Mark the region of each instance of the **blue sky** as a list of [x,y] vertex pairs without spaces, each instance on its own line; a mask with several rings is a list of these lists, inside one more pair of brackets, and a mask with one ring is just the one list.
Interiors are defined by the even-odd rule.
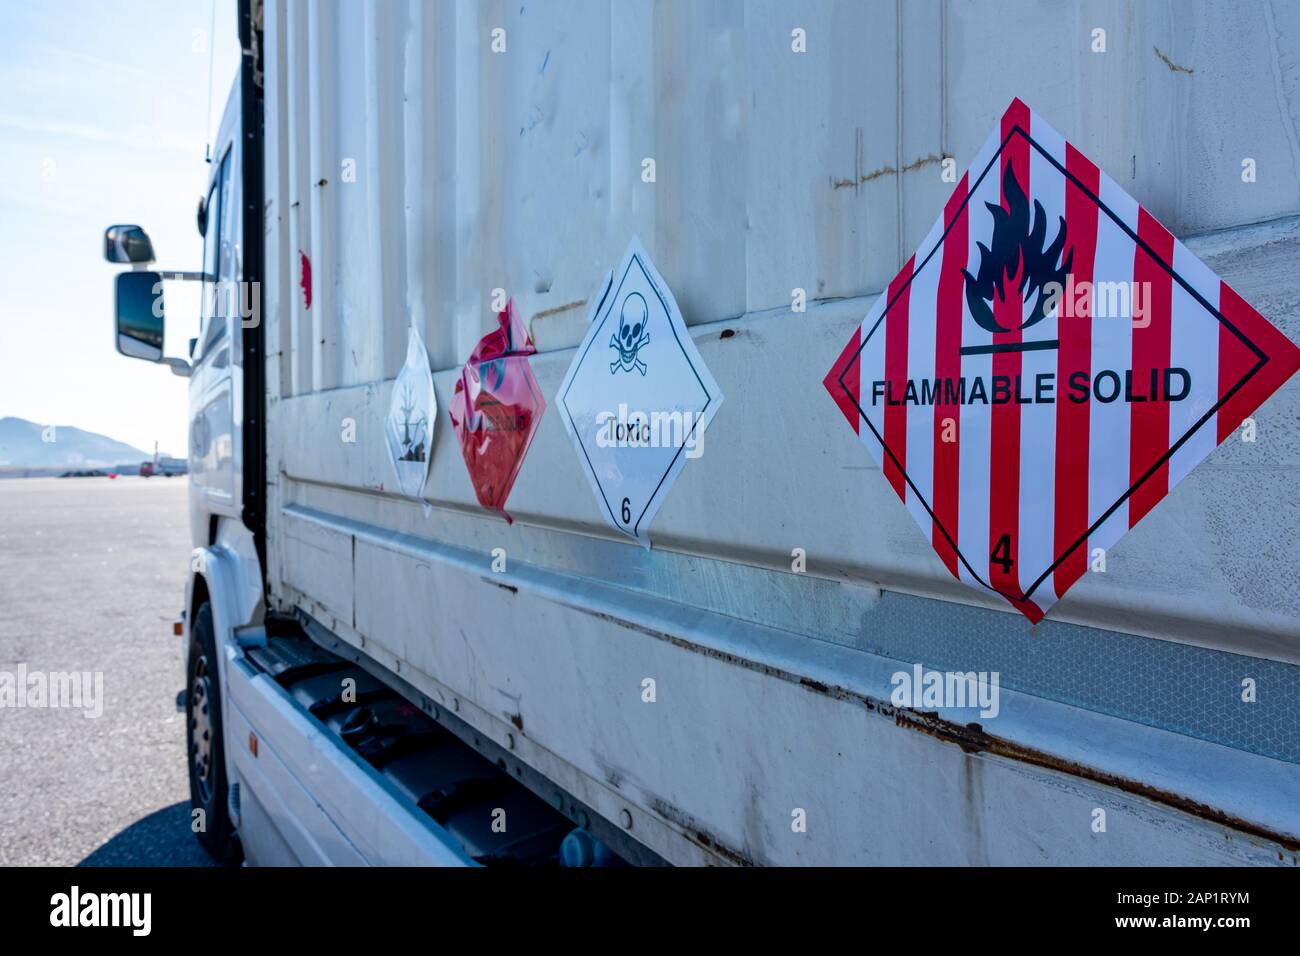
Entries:
[[[160,268],[198,270],[202,249],[194,212],[206,184],[205,144],[218,125],[239,60],[234,0],[215,0],[203,0],[50,0],[39,2],[0,1],[0,280],[0,416],[15,415],[45,424],[70,425],[103,433],[151,452],[156,439],[165,453],[186,454],[186,381],[164,368],[118,355],[113,346],[113,279],[119,268],[102,259],[102,232],[112,222],[140,223],[151,234]],[[184,356],[187,339],[195,333],[198,296],[192,284],[166,284],[168,316],[168,355]],[[211,118],[208,114],[210,62],[212,67]]]

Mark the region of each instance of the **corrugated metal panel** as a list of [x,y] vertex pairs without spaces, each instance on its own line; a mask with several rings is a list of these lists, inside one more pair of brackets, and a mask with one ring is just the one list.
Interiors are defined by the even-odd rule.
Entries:
[[[484,304],[493,288],[506,288],[532,317],[583,299],[633,231],[642,234],[692,325],[787,305],[796,278],[818,299],[878,292],[922,236],[951,186],[939,177],[943,156],[966,163],[1010,98],[1021,95],[1181,236],[1300,213],[1300,148],[1296,132],[1297,71],[1286,41],[1295,10],[1209,2],[1178,14],[1159,4],[1087,2],[1064,12],[1051,4],[896,2],[589,3],[284,4],[288,26],[290,182],[286,208],[296,208],[298,246],[311,254],[321,304],[324,387],[392,376],[401,358],[389,335],[384,374],[366,377],[378,345],[350,316],[378,311],[399,328],[414,309],[440,369],[456,365],[491,321]],[[543,348],[575,345],[583,312],[576,307],[537,324]],[[1242,183],[1239,163],[1248,156],[1260,163],[1261,182]],[[792,54],[789,30],[807,30],[808,53]],[[489,52],[490,31],[506,29],[507,53]],[[658,183],[640,181],[642,159],[655,159]],[[1105,53],[1090,52],[1092,29],[1107,30]],[[344,340],[361,347],[356,357],[334,354]],[[354,183],[342,170],[354,160]]]
[[[675,614],[657,614],[659,640],[698,663],[700,646],[758,657],[768,629],[797,636],[805,674],[825,666],[827,648],[852,648],[864,663],[905,659],[964,669],[1002,669],[1019,693],[1295,764],[1300,751],[1291,689],[1299,660],[1300,392],[1288,385],[1258,413],[1259,442],[1228,441],[1111,553],[1106,572],[1083,579],[1036,631],[952,580],[839,420],[819,381],[873,298],[920,239],[953,186],[940,178],[945,156],[963,168],[1013,95],[1026,100],[1181,236],[1232,227],[1188,244],[1294,339],[1300,304],[1300,166],[1295,120],[1300,107],[1300,8],[1208,3],[1179,7],[1117,0],[1064,7],[1036,2],[665,2],[311,4],[288,0],[267,5],[268,217],[270,341],[278,342],[268,448],[276,504],[270,535],[273,598],[310,609],[346,638],[416,670],[412,682],[474,703],[487,733],[504,732],[519,713],[549,758],[644,809],[661,800],[660,826],[686,834],[689,818],[754,859],[835,859],[833,844],[801,856],[759,828],[734,827],[717,795],[675,777],[676,719],[715,720],[703,740],[728,751],[719,771],[744,776],[778,755],[735,734],[710,708],[671,711],[660,725],[598,739],[562,726],[638,722],[636,683],[658,665],[684,683],[675,694],[709,695],[710,685],[619,630],[657,601],[703,623],[684,650]],[[531,363],[544,393],[553,395],[582,333],[586,297],[637,232],[670,285],[728,401],[655,522],[653,552],[609,540],[557,415],[547,414],[510,500],[513,528],[480,513],[445,419],[436,433],[426,509],[396,498],[380,425],[413,319],[430,347],[440,408],[447,409],[457,368],[494,320],[487,305],[496,287],[514,295],[543,354]],[[530,575],[558,574],[599,628],[560,614],[554,627],[584,627],[582,644],[519,626],[510,591],[490,587],[494,546]],[[353,574],[314,575],[303,522],[308,514],[332,542],[353,538]],[[823,703],[793,696],[784,715],[807,735],[856,733],[856,717],[825,718]],[[578,715],[549,696],[574,671],[590,675],[591,708]],[[1268,675],[1269,703],[1228,713],[1240,676]],[[743,677],[719,683],[720,706],[753,707]],[[1266,801],[1248,812],[1285,832],[1300,832],[1288,813]],[[850,827],[853,795],[820,796],[826,813]],[[773,781],[750,779],[752,796],[772,813]],[[625,601],[597,612],[593,589],[616,587]],[[300,288],[300,249],[312,265],[311,309]],[[603,696],[614,679],[630,681],[631,702]],[[852,684],[855,657],[834,657],[841,683]],[[789,311],[793,287],[815,300],[806,314]],[[808,574],[790,574],[792,548],[807,550]],[[551,652],[521,671],[530,640]],[[806,30],[808,53],[791,53],[793,28]],[[1256,160],[1259,182],[1241,182],[1241,161]],[[489,48],[496,27],[506,30],[506,53]],[[1093,30],[1106,30],[1106,53],[1092,53]],[[655,160],[656,183],[642,182],[643,159]],[[440,599],[414,614],[436,579]],[[1138,776],[1149,785],[1165,771],[1153,764]],[[347,420],[356,422],[356,444],[341,440]],[[612,781],[638,777],[633,796]]]

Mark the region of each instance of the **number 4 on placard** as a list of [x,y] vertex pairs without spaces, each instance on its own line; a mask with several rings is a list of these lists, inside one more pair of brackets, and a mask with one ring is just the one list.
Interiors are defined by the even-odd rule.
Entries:
[[1009,574],[1014,563],[1010,553],[1010,534],[1003,534],[998,540],[991,554],[990,563],[1000,565],[1004,574]]

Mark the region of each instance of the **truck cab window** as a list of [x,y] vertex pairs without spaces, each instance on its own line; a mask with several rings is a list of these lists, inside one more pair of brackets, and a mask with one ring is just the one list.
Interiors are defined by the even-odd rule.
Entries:
[[228,262],[230,255],[228,248],[229,217],[226,200],[229,194],[230,154],[228,150],[210,189],[207,202],[208,216],[204,240],[203,273],[208,277],[204,280],[201,310],[201,346],[198,352],[198,361],[204,360],[225,335],[227,309],[226,300],[230,287],[225,282],[228,278]]

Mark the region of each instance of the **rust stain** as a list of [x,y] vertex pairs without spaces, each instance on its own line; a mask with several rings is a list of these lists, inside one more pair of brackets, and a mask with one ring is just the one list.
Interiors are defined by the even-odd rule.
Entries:
[[746,854],[722,842],[713,834],[699,827],[693,817],[666,801],[656,797],[650,801],[650,809],[661,818],[682,830],[687,839],[704,849],[733,865],[751,867],[756,865],[755,861]]
[[587,299],[582,299],[559,306],[534,313],[531,321],[534,321],[545,318],[574,309],[579,308],[586,305]]
[[1158,57],[1166,66],[1171,72],[1180,73],[1191,75],[1195,73],[1195,69],[1177,64],[1164,52],[1157,47],[1153,46],[1153,50]]
[[[700,645],[661,631],[635,624],[604,613],[587,610],[575,605],[577,609],[592,616],[710,658],[800,685],[810,692],[838,700],[858,703],[867,710],[894,719],[897,726],[917,731],[958,746],[968,754],[989,753],[1089,780],[1149,799],[1189,814],[1280,845],[1293,853],[1300,851],[1300,840],[1167,790],[1156,788],[1144,783],[1060,758],[987,733],[977,722],[962,726],[942,719],[936,713],[897,708],[891,703],[834,685],[828,685],[785,670]],[[718,846],[715,841],[707,847],[717,852]],[[743,854],[730,850],[743,860]]]
[[1155,801],[1209,821],[1279,844],[1292,851],[1300,850],[1300,840],[1277,832],[1176,793],[1070,761],[988,734],[976,723],[964,727],[941,719],[935,713],[896,709],[894,714],[896,724],[957,745],[966,753],[988,753],[1083,778]]
[[[856,179],[852,178],[832,180],[832,189],[854,188],[855,192],[861,184],[872,182],[885,176],[898,174],[899,170],[893,166],[884,166],[872,171],[859,174]],[[913,172],[928,165],[941,162],[945,157],[929,154],[901,167],[903,173]]]
[[831,188],[836,189],[852,187],[856,195],[860,185],[864,153],[863,136],[863,128],[858,126],[855,130],[854,163],[854,176],[848,179],[834,180]]
[[940,162],[945,158],[934,154],[928,154],[927,156],[921,157],[906,165],[902,168],[904,173],[914,171],[927,165]]
[[885,176],[894,174],[898,171],[893,166],[885,166],[864,174],[859,177],[859,182],[862,183],[872,182]]

